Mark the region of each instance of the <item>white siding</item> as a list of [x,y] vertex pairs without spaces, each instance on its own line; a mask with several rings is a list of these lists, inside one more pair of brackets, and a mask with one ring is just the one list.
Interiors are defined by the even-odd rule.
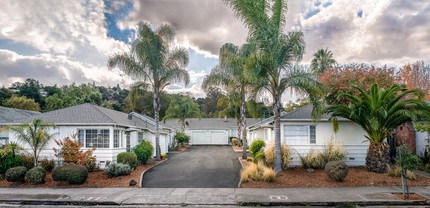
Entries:
[[428,136],[429,133],[427,132],[418,132],[417,130],[416,135],[416,149],[417,155],[421,156],[423,154],[427,144],[428,145],[429,145]]

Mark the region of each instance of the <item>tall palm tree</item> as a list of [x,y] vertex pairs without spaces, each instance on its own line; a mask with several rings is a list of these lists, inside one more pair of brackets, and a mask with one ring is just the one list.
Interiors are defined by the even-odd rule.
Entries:
[[333,59],[333,53],[326,48],[327,49],[319,49],[314,55],[314,57],[311,62],[311,67],[316,76],[324,72],[332,65],[336,63],[335,59]]
[[183,133],[185,130],[185,126],[189,124],[187,123],[186,119],[189,118],[200,118],[200,110],[198,104],[191,99],[187,96],[186,96],[182,98],[178,96],[176,96],[170,103],[169,107],[166,111],[165,115],[163,119],[164,123],[167,119],[176,118],[177,118],[179,123],[181,124],[181,129]]
[[116,54],[108,59],[108,68],[118,67],[125,73],[143,81],[147,83],[153,92],[154,96],[153,100],[155,124],[156,158],[160,160],[159,129],[159,113],[161,105],[160,93],[169,85],[173,82],[179,82],[183,81],[186,85],[189,83],[189,75],[185,68],[188,64],[189,60],[189,55],[185,48],[176,47],[174,48],[171,46],[173,42],[175,34],[174,27],[167,25],[161,25],[154,32],[149,24],[140,22],[138,28],[138,34],[137,39],[132,43],[131,53]]
[[238,139],[241,140],[242,127],[241,120],[241,114],[240,110],[241,104],[241,98],[240,94],[236,91],[229,91],[227,95],[223,95],[219,98],[218,102],[218,106],[222,109],[219,113],[218,117],[220,118],[225,116],[235,118],[238,128]]
[[418,116],[430,116],[430,108],[426,103],[422,101],[423,93],[418,90],[404,90],[405,86],[394,84],[391,88],[387,89],[379,88],[378,84],[373,84],[369,93],[356,86],[353,87],[361,92],[358,96],[340,92],[351,102],[348,106],[341,104],[334,105],[327,107],[326,111],[331,114],[330,120],[332,120],[335,132],[338,130],[338,117],[346,118],[360,125],[367,134],[363,136],[370,141],[366,159],[366,165],[369,171],[376,172],[385,172],[389,162],[388,153],[389,148],[388,144],[384,142],[387,137],[391,135],[393,130],[404,123],[416,120]]
[[270,92],[272,96],[274,116],[275,146],[275,159],[274,164],[276,172],[282,172],[281,157],[280,120],[280,115],[282,95],[286,89],[292,89],[303,93],[308,96],[313,104],[314,108],[312,115],[316,118],[320,114],[322,106],[319,102],[319,85],[312,74],[302,68],[292,64],[293,61],[300,61],[303,55],[305,44],[302,32],[290,32],[284,35],[285,18],[287,7],[287,0],[261,0],[257,1],[235,0],[225,0],[228,5],[232,8],[236,15],[249,29],[249,35],[248,40],[257,46],[257,50],[247,61],[245,66],[248,76],[255,81],[254,88],[254,94],[265,90]]
[[249,44],[245,44],[240,47],[234,45],[230,43],[226,43],[221,47],[219,55],[220,65],[214,68],[209,75],[205,77],[202,86],[206,89],[212,86],[220,86],[230,93],[229,97],[233,97],[235,94],[240,104],[240,122],[239,129],[241,129],[240,135],[243,145],[243,153],[242,158],[246,159],[247,155],[246,148],[247,148],[246,137],[246,97],[251,85],[250,80],[245,75],[245,64],[247,60],[256,50],[255,45]]
[[21,146],[27,145],[31,148],[33,156],[34,167],[38,166],[39,156],[41,152],[48,144],[54,136],[56,134],[50,134],[49,131],[56,127],[52,123],[48,123],[41,120],[37,119],[29,123],[24,123],[17,126],[7,126],[0,131],[8,130],[15,135],[18,140],[24,144]]

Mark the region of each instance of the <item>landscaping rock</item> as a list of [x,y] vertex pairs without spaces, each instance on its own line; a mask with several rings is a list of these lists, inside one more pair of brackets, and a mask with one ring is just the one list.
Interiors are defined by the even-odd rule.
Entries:
[[130,186],[135,186],[137,183],[133,178],[130,182]]
[[315,170],[312,168],[307,168],[306,171],[310,173],[314,172]]
[[325,167],[325,171],[328,177],[333,180],[341,182],[345,179],[348,173],[348,166],[342,161],[331,161],[333,162],[328,162]]

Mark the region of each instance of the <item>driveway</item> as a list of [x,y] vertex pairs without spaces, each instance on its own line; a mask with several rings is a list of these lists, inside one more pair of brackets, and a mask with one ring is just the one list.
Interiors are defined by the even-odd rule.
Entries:
[[240,178],[240,172],[241,166],[237,158],[240,157],[241,153],[235,153],[230,146],[191,146],[190,148],[180,153],[168,155],[168,160],[153,168],[145,173],[143,181],[143,187],[158,188],[236,188]]

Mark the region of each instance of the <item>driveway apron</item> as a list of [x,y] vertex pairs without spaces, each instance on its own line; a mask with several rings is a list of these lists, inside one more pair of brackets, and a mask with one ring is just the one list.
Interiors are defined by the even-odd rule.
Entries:
[[167,161],[149,170],[144,174],[143,187],[148,188],[236,188],[240,178],[239,174],[241,167],[238,158],[241,154],[235,153],[230,146],[192,146],[183,152],[176,154],[169,154]]

